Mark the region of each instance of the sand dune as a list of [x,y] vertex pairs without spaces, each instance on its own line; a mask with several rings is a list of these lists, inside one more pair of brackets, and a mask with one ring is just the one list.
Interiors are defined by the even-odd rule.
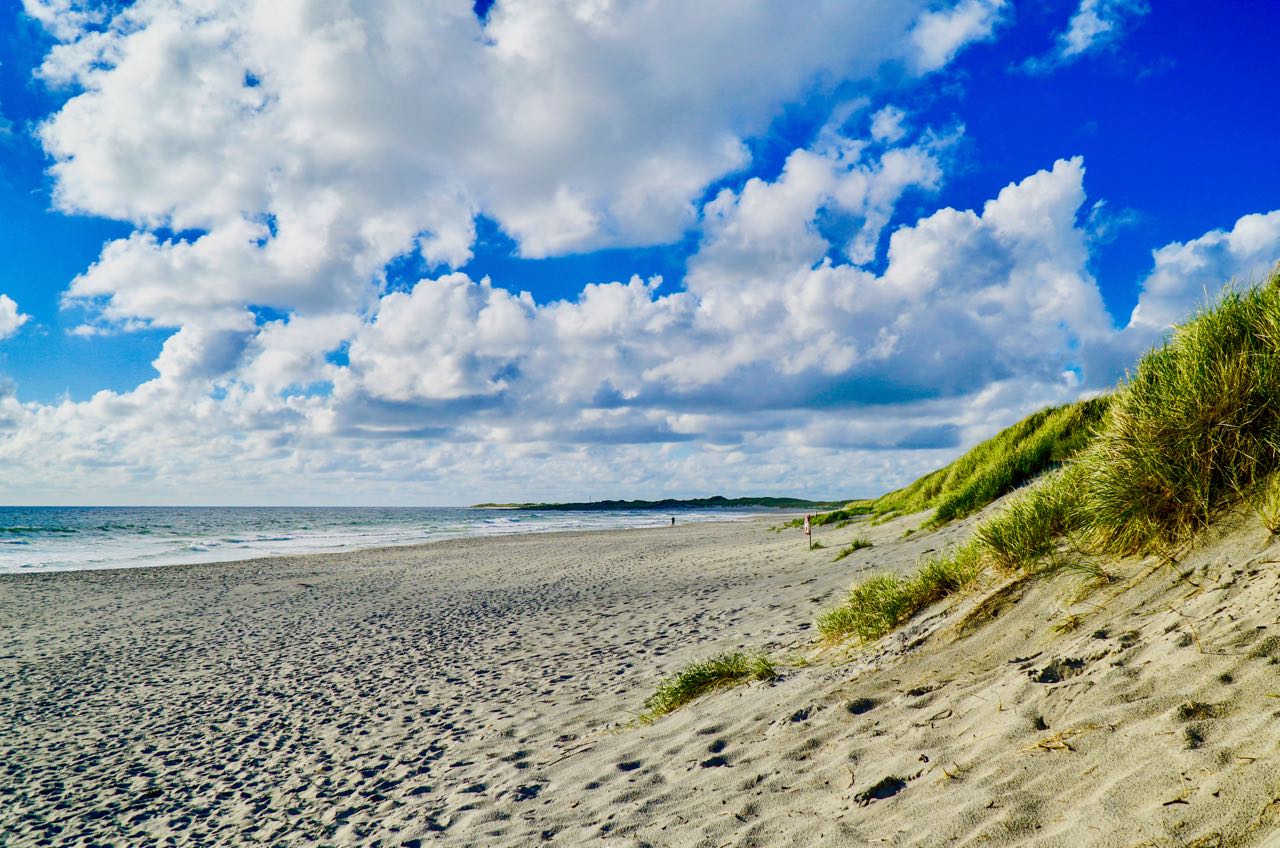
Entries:
[[[906,519],[874,529],[818,530],[830,546],[866,533],[878,544],[833,565],[831,549],[807,552],[797,532],[773,533],[767,520],[630,531],[531,536],[223,565],[0,578],[0,690],[3,844],[575,845],[686,846],[762,845],[1262,845],[1280,822],[1280,624],[1275,613],[1280,547],[1246,521],[1172,566],[1138,560],[1115,567],[1121,579],[1070,606],[1071,576],[1006,586],[991,585],[946,608],[935,608],[875,649],[814,650],[810,623],[860,572],[910,569],[920,555],[964,536],[966,523],[900,540]],[[692,659],[741,645],[792,659],[782,680],[710,695],[650,725],[633,721],[658,679]]]

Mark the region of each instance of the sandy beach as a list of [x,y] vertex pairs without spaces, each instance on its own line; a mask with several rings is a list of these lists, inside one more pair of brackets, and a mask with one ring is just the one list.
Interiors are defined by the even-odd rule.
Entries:
[[610,724],[629,721],[660,674],[701,653],[782,633],[800,639],[818,598],[845,582],[820,556],[796,556],[801,540],[766,531],[777,520],[690,525],[658,530],[535,535],[234,564],[0,577],[0,695],[6,799],[0,811],[0,828],[13,844],[144,844],[173,837],[180,843],[394,844],[437,836],[468,844],[526,843],[531,826],[524,815],[564,789],[546,784],[544,767]]
[[[1245,529],[1199,549],[1178,570],[1126,563],[1124,590],[1092,596],[1086,625],[1064,630],[1063,585],[1054,579],[993,586],[931,610],[873,649],[816,649],[810,624],[861,572],[911,569],[919,557],[964,536],[968,523],[902,539],[907,519],[872,528],[818,529],[827,550],[806,551],[799,531],[772,532],[777,518],[640,530],[534,535],[230,564],[0,577],[1,845],[539,845],[713,846],[838,845],[1262,845],[1280,818],[1279,700],[1280,634],[1271,601],[1280,585],[1269,540]],[[713,694],[649,725],[634,721],[658,680],[689,661],[741,646],[788,659],[781,680]],[[877,544],[834,564],[831,555],[857,531]]]

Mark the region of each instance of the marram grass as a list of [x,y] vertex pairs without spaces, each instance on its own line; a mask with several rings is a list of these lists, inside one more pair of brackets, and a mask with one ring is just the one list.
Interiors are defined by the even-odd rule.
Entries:
[[688,665],[661,681],[656,691],[645,702],[646,718],[655,718],[666,714],[710,692],[753,680],[771,680],[779,676],[776,667],[770,659],[762,654],[751,654],[739,651],[724,654]]
[[920,568],[913,581],[915,602],[923,606],[960,592],[971,584],[981,573],[980,549],[971,543],[960,547],[949,553],[927,560]]
[[877,521],[926,510],[934,510],[928,524],[935,526],[973,514],[1005,494],[1076,456],[1090,441],[1107,408],[1109,397],[1099,397],[1039,411],[976,446],[946,467],[924,476],[907,486],[876,499],[852,502],[841,510],[816,516],[814,522],[821,525],[847,519],[856,515],[871,515]]
[[974,536],[985,559],[1004,571],[1025,570],[1054,552],[1060,539],[1078,522],[1080,466],[1073,465],[1047,474],[1010,501],[1004,509],[983,521],[975,528]]
[[[813,517],[812,521],[815,525],[822,526],[832,524],[844,524],[857,517],[872,514],[874,510],[871,501],[864,500],[850,502],[843,508],[826,513],[821,513]],[[797,519],[795,523],[798,527],[802,519]]]
[[854,637],[863,642],[873,641],[897,628],[925,606],[960,591],[974,581],[981,571],[977,547],[970,543],[950,553],[925,562],[913,577],[905,579],[889,574],[879,575],[855,584],[842,604],[821,614],[815,623],[823,639],[832,642]]
[[1227,290],[1217,304],[1176,329],[1168,344],[1145,355],[1113,402],[1097,438],[1081,456],[1082,494],[1080,516],[1082,529],[1096,547],[1117,554],[1147,553],[1185,541],[1208,523],[1217,511],[1255,488],[1280,466],[1280,274],[1273,273],[1264,285],[1247,291]]
[[1261,524],[1271,537],[1280,534],[1280,475],[1273,474],[1266,482],[1259,486],[1253,500],[1253,506]]
[[878,515],[899,514],[934,507],[933,524],[974,511],[1015,487],[1040,476],[997,513],[977,525],[972,542],[953,554],[923,565],[911,579],[882,575],[855,585],[844,603],[818,617],[818,628],[824,638],[873,640],[895,629],[926,605],[963,589],[989,565],[1009,574],[1080,572],[1077,596],[1113,579],[1104,569],[1079,555],[1165,553],[1191,539],[1225,508],[1247,500],[1271,535],[1280,532],[1280,268],[1260,287],[1242,291],[1228,288],[1219,301],[1177,328],[1166,344],[1146,354],[1114,395],[1035,414],[971,451],[951,465],[872,503]]
[[917,608],[913,604],[908,582],[894,575],[886,574],[873,577],[852,586],[844,603],[819,615],[816,624],[821,636],[828,641],[837,641],[854,636],[864,642],[872,641],[890,632],[906,621]]
[[858,551],[867,548],[873,547],[873,543],[862,537],[853,539],[850,543],[839,550],[833,560],[833,562],[837,562]]
[[[1042,411],[1007,429],[976,449],[951,465],[938,493],[926,507],[935,507],[930,524],[937,525],[973,514],[1005,494],[1073,458],[1089,443],[1110,402],[1110,398],[1104,396]],[[899,513],[913,510],[898,508]]]

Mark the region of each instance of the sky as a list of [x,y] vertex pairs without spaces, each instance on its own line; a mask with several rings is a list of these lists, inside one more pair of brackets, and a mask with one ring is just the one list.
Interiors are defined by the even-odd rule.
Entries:
[[476,502],[724,495],[871,496],[906,483],[1035,409],[1104,391],[1226,283],[1257,285],[1280,257],[1280,95],[1271,34],[1280,31],[1280,5],[1264,0],[1209,4],[1178,0],[817,0],[804,4],[750,0],[436,0],[0,0],[0,504],[463,504]]

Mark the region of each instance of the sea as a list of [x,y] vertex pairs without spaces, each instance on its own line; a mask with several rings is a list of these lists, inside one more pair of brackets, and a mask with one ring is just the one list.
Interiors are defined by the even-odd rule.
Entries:
[[712,509],[567,511],[506,509],[338,507],[0,507],[0,574],[160,566],[191,563],[234,561],[268,556],[347,551],[459,538],[559,531],[656,527],[670,524],[673,515],[678,523],[739,519],[772,512],[767,509]]

